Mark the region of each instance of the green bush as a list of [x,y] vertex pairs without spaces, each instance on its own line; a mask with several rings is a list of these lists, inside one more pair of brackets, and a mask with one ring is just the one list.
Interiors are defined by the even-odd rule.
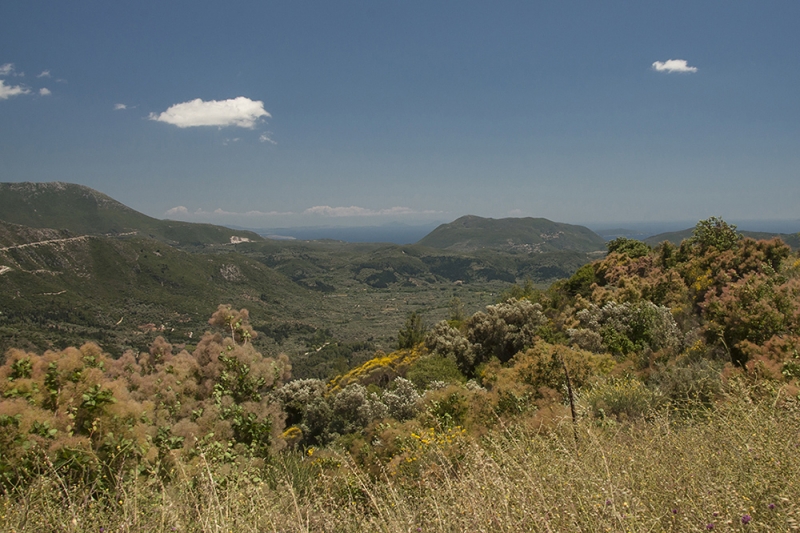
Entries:
[[648,255],[651,251],[650,246],[643,242],[638,240],[620,237],[609,242],[607,246],[609,253],[617,253],[622,254],[634,259]]
[[672,403],[679,406],[695,405],[710,406],[722,391],[722,382],[721,375],[722,365],[718,362],[701,359],[697,361],[666,365],[661,365],[651,374],[649,382],[651,386],[658,390],[663,397]]
[[419,358],[409,369],[406,374],[406,379],[410,380],[418,389],[423,390],[427,388],[431,382],[438,381],[450,384],[457,383],[464,383],[467,379],[461,372],[453,359],[436,354],[431,354]]

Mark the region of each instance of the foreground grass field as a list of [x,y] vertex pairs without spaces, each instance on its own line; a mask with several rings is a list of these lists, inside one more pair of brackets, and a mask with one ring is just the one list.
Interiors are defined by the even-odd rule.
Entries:
[[531,531],[790,531],[800,529],[800,405],[782,389],[756,392],[734,382],[725,397],[712,409],[656,412],[644,422],[600,424],[586,417],[575,426],[565,419],[545,432],[512,428],[473,439],[454,429],[417,435],[417,453],[401,464],[367,472],[342,451],[318,450],[278,455],[272,464],[226,462],[224,454],[203,454],[191,463],[171,463],[172,477],[139,476],[122,483],[105,495],[92,494],[89,487],[70,490],[58,475],[43,476],[28,487],[0,499],[0,530],[5,531],[225,532],[378,531],[392,532]]

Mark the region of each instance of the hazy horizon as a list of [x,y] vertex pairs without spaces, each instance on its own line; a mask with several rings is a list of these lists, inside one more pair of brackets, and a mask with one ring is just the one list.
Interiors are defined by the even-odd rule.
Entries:
[[[291,227],[259,228],[231,225],[227,227],[252,231],[264,237],[279,240],[285,238],[301,240],[312,240],[329,239],[355,243],[372,242],[383,242],[399,244],[414,244],[440,225],[452,222],[451,220],[420,224],[388,223],[377,225],[347,226],[299,226]],[[631,221],[619,223],[591,223],[577,224],[570,221],[554,221],[584,226],[605,237],[605,230],[625,230],[625,234],[619,233],[610,234],[610,238],[617,236],[626,236],[643,239],[660,234],[693,228],[697,221],[673,221],[651,222]],[[800,219],[792,220],[762,220],[740,221],[730,220],[726,222],[734,224],[742,231],[764,232],[790,234],[800,232]]]

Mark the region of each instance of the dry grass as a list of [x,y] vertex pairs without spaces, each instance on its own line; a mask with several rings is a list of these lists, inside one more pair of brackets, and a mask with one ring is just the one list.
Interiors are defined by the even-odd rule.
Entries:
[[754,403],[741,396],[688,419],[663,414],[637,424],[598,427],[588,420],[579,422],[577,443],[569,423],[543,434],[511,430],[486,436],[479,442],[444,443],[434,440],[414,458],[413,467],[373,478],[345,455],[284,456],[267,469],[228,473],[218,465],[199,463],[190,474],[182,469],[168,485],[144,476],[120,488],[112,501],[98,502],[78,490],[65,490],[56,475],[39,481],[22,493],[0,500],[0,528],[4,531],[236,532],[375,531],[395,532],[530,531],[632,531],[787,531],[800,529],[800,414],[794,401],[775,401],[775,396]]

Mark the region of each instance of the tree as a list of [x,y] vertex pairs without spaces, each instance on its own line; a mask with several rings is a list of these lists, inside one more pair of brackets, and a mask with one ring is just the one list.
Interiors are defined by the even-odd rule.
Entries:
[[651,250],[650,246],[643,242],[635,239],[631,239],[623,237],[620,237],[609,242],[607,246],[609,253],[617,253],[629,256],[631,258],[637,258],[645,256],[649,254]]
[[716,248],[719,251],[725,251],[735,248],[742,236],[736,231],[737,227],[727,223],[719,217],[711,217],[707,219],[698,222],[693,231],[693,236],[689,240],[691,244],[699,248],[703,252],[712,247]]
[[398,349],[409,349],[424,341],[426,334],[426,329],[419,314],[412,312],[406,320],[404,328],[398,332]]

